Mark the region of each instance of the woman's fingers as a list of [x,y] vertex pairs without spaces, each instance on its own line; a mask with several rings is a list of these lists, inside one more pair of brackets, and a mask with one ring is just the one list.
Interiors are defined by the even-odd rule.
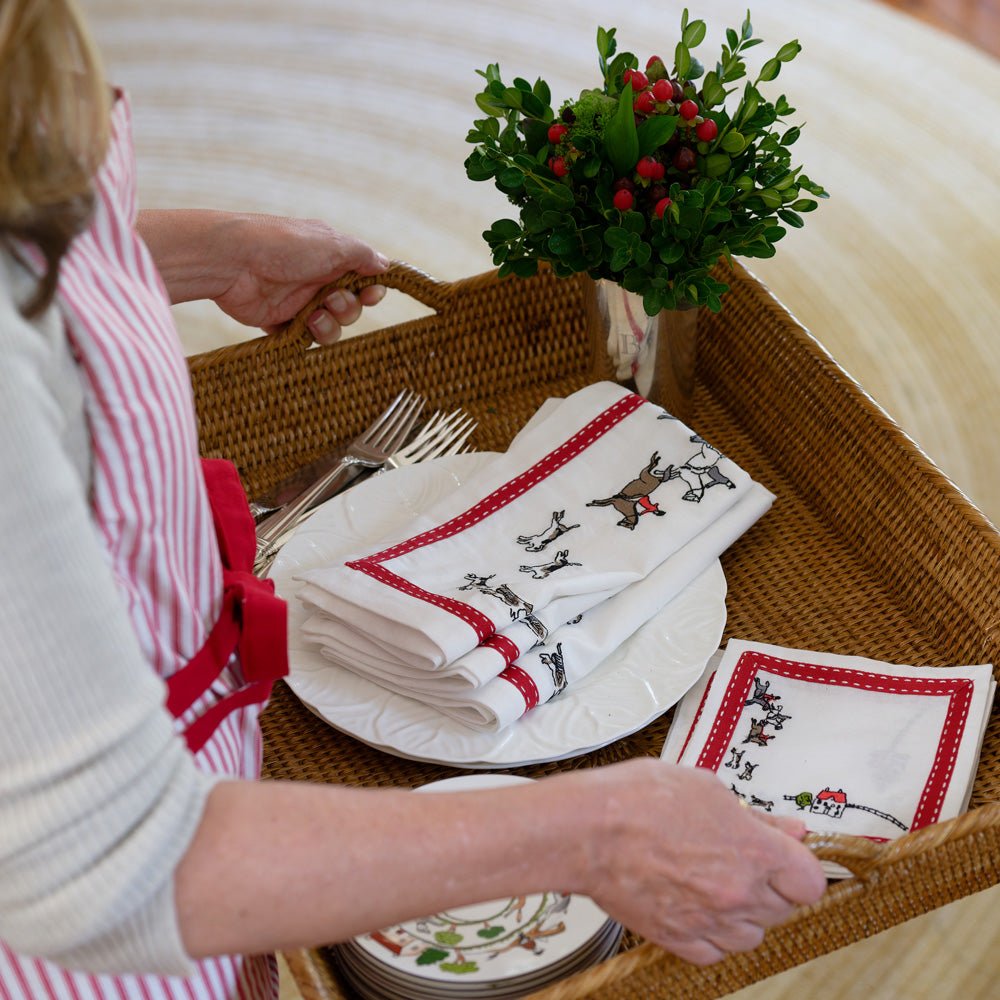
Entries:
[[346,289],[338,289],[330,294],[309,318],[307,324],[315,340],[324,345],[335,343],[342,334],[342,328],[356,322],[360,316],[363,308],[377,305],[385,295],[385,288],[378,285],[366,287],[358,295]]

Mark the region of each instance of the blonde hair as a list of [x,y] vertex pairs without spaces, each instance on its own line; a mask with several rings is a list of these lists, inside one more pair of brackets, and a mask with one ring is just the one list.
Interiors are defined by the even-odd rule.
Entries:
[[9,242],[12,237],[33,243],[42,251],[48,267],[33,298],[22,308],[27,316],[38,314],[52,301],[58,279],[59,264],[74,236],[85,227],[92,209],[92,181],[107,148],[110,97],[98,55],[75,0],[0,0],[0,239]]

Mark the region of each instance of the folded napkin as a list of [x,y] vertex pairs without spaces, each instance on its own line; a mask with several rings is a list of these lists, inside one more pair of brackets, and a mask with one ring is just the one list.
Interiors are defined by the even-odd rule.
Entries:
[[[678,704],[662,755],[668,761],[711,769],[742,799],[764,811],[802,818],[811,832],[852,834],[882,841],[959,814],[967,808],[995,686],[991,664],[937,668],[893,664],[856,656],[841,656],[730,639],[723,653],[712,658],[702,678]],[[836,866],[827,866],[831,878],[849,874]]]
[[772,504],[773,496],[706,442],[660,408],[618,386],[605,382],[582,390],[553,407],[518,436],[507,453],[416,518],[379,550],[303,574],[299,596],[314,613],[303,628],[330,660],[383,685],[426,701],[476,727],[501,728],[589,671],[704,570]]

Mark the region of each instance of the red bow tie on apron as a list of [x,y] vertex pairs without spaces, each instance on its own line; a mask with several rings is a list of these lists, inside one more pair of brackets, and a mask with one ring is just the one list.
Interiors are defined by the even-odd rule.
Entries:
[[274,581],[257,579],[252,573],[255,550],[255,526],[239,476],[231,462],[215,459],[202,459],[202,466],[223,566],[224,595],[221,612],[206,641],[190,661],[167,680],[167,709],[178,719],[207,692],[237,650],[245,683],[208,708],[189,725],[183,734],[190,750],[195,753],[205,744],[223,719],[236,708],[268,700],[274,680],[287,674],[287,605],[274,594]]

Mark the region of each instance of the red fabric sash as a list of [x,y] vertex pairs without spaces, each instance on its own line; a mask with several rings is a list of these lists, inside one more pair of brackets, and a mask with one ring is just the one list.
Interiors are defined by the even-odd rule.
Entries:
[[252,573],[255,550],[255,526],[239,476],[233,464],[224,460],[202,459],[202,466],[223,566],[224,593],[221,612],[206,641],[190,661],[167,680],[167,709],[178,719],[212,686],[237,650],[246,683],[211,706],[188,726],[183,735],[192,753],[201,749],[227,715],[239,707],[268,700],[274,680],[287,675],[287,604],[275,595],[273,581],[257,579]]

